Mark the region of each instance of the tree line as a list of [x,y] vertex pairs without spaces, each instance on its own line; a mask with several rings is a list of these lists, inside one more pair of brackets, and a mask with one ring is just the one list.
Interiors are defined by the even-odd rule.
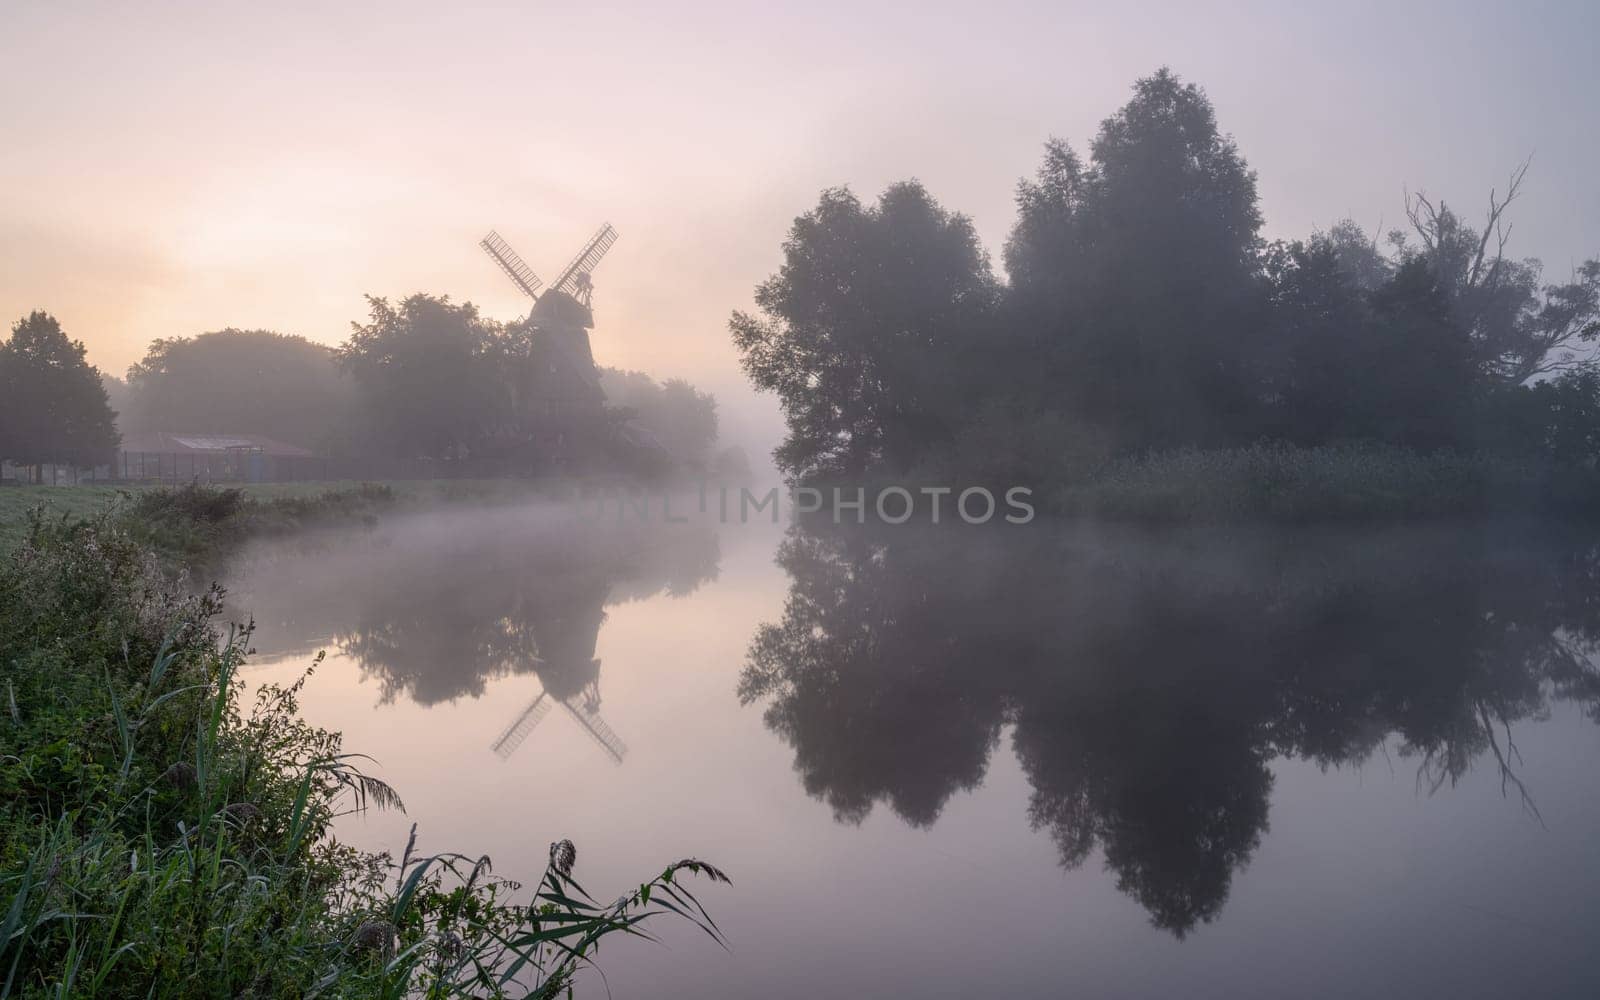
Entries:
[[83,343],[71,340],[52,316],[37,311],[14,325],[10,339],[0,342],[0,460],[34,468],[49,463],[87,467],[108,462],[123,432],[256,433],[327,455],[374,454],[399,458],[486,459],[513,470],[550,471],[559,434],[563,453],[583,466],[650,472],[669,462],[690,466],[710,464],[718,432],[716,400],[680,378],[660,382],[642,373],[598,368],[588,407],[571,405],[570,372],[555,372],[540,346],[538,330],[524,322],[500,323],[482,316],[472,304],[418,293],[397,302],[369,297],[369,315],[338,348],[267,330],[230,329],[155,340],[123,380],[105,376],[87,361]]
[[1421,450],[1481,449],[1591,463],[1600,448],[1600,375],[1589,348],[1600,334],[1600,259],[1587,260],[1564,281],[1546,282],[1539,260],[1508,256],[1509,210],[1522,190],[1527,163],[1490,195],[1482,222],[1470,224],[1453,206],[1420,193],[1406,197],[1406,226],[1379,240],[1349,220],[1300,240],[1266,241],[1254,174],[1202,91],[1165,69],[1135,83],[1131,100],[1102,123],[1085,160],[1066,141],[1051,139],[1036,175],[1017,186],[1017,219],[1004,248],[1002,282],[967,216],[945,209],[916,180],[893,184],[872,204],[843,188],[827,190],[787,235],[781,269],[756,289],[756,312],[735,312],[729,327],[746,371],[758,387],[778,394],[789,431],[775,458],[798,477],[910,471],[973,452],[1017,470],[1061,467],[1064,452],[1090,459],[1184,447],[1227,447],[1271,439],[1301,446],[1369,440]]

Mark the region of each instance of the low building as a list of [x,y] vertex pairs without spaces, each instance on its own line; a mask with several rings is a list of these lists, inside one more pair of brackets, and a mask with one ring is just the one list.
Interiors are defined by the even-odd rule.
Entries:
[[155,480],[177,482],[189,480],[263,482],[316,478],[314,465],[323,460],[309,450],[258,434],[232,434],[143,431],[124,434],[111,473],[113,477],[128,480]]

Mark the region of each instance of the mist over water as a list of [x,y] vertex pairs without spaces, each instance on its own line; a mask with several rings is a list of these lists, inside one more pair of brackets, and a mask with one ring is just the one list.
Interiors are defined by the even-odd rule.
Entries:
[[617,995],[1036,995],[1069,983],[1092,995],[1341,996],[1409,987],[1428,996],[1584,995],[1600,983],[1583,933],[1600,914],[1592,893],[1593,840],[1600,832],[1600,676],[1595,667],[1600,537],[1523,521],[1466,521],[1410,527],[1138,529],[1077,522],[1009,526],[585,522],[563,505],[434,512],[384,520],[376,529],[244,554],[228,573],[232,607],[261,626],[250,682],[289,681],[326,648],[303,702],[311,722],[337,729],[404,793],[408,813],[346,818],[339,835],[363,847],[399,849],[413,820],[426,850],[481,849],[509,876],[533,876],[551,839],[574,838],[584,884],[605,898],[647,858],[678,853],[717,858],[737,884],[714,900],[734,951],[712,956],[669,927],[666,948],[615,949],[605,969]]

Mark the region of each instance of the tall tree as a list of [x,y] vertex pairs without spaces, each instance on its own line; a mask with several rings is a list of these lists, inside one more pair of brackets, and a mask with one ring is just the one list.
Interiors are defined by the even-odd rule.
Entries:
[[1159,446],[1192,441],[1222,441],[1250,434],[1260,403],[1259,374],[1253,367],[1265,331],[1259,211],[1254,177],[1231,138],[1220,131],[1212,105],[1202,90],[1164,69],[1135,83],[1133,99],[1101,125],[1087,169],[1064,142],[1052,141],[1036,180],[1019,185],[1019,218],[1006,248],[1019,371],[1036,373],[1042,391],[1116,434],[1123,447]]
[[0,459],[34,467],[36,480],[43,463],[63,463],[84,467],[108,461],[119,440],[114,418],[99,371],[87,363],[85,345],[69,339],[53,316],[36,310],[14,324],[10,338],[0,345]]
[[797,218],[784,246],[784,265],[755,292],[761,317],[735,312],[730,327],[745,369],[757,386],[780,396],[790,433],[776,454],[780,466],[792,474],[857,474],[880,464],[904,469],[931,445],[947,440],[956,424],[964,385],[991,321],[997,286],[969,218],[944,210],[918,182],[893,184],[872,206],[863,205],[848,189],[825,190],[816,208]]

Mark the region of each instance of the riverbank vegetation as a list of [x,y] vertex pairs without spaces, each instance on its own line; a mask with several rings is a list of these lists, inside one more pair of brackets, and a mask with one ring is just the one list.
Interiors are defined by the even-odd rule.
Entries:
[[147,547],[169,565],[195,570],[207,569],[251,537],[285,536],[308,528],[371,525],[380,513],[405,502],[420,502],[417,492],[402,492],[387,484],[266,484],[243,487],[221,487],[192,483],[176,487],[120,487],[86,486],[32,489],[12,488],[0,490],[0,553],[7,553],[26,538],[34,521],[65,523],[102,518]]
[[0,552],[8,551],[25,537],[30,512],[36,509],[46,518],[91,518],[105,511],[128,530],[166,553],[187,558],[224,556],[229,545],[259,535],[286,536],[308,528],[369,525],[383,515],[425,510],[444,504],[504,505],[543,499],[568,500],[570,484],[533,482],[511,479],[485,480],[454,479],[405,481],[250,484],[219,486],[192,483],[176,487],[133,485],[109,486],[96,485],[0,489]]
[[[93,518],[32,517],[22,544],[0,563],[0,664],[4,665],[4,707],[0,711],[0,997],[301,996],[377,997],[551,996],[569,987],[607,935],[646,933],[640,923],[664,912],[690,920],[719,940],[720,933],[683,882],[689,874],[728,881],[715,867],[691,859],[673,863],[611,904],[594,903],[573,878],[576,851],[567,840],[554,843],[539,883],[526,887],[495,875],[488,858],[418,852],[416,832],[399,857],[359,853],[334,839],[332,822],[352,809],[403,808],[399,792],[362,770],[367,761],[297,715],[298,684],[264,688],[246,700],[238,674],[252,635],[248,627],[219,631],[220,590],[190,594],[178,589],[148,541],[110,511]],[[183,524],[207,525],[224,534],[260,529],[262,517],[290,517],[311,499],[264,501],[197,488],[147,493],[132,502],[153,540]],[[353,508],[382,496],[352,494],[337,502]]]
[[[1405,197],[1405,227],[1381,239],[1348,220],[1299,240],[1267,241],[1254,175],[1202,90],[1164,70],[1135,84],[1131,101],[1103,121],[1085,159],[1065,141],[1050,140],[1036,176],[1020,183],[1000,280],[969,218],[944,208],[916,181],[894,184],[870,204],[847,189],[832,189],[793,223],[781,268],[756,290],[757,313],[734,313],[731,334],[753,383],[779,396],[789,427],[776,459],[794,479],[897,475],[932,480],[1029,485],[1073,510],[1084,506],[1127,515],[1247,512],[1408,514],[1551,504],[1550,490],[1587,489],[1587,503],[1600,510],[1593,472],[1600,449],[1600,258],[1548,279],[1538,260],[1509,254],[1512,213],[1529,168],[1523,163],[1491,195],[1475,225],[1448,203],[1419,192]],[[1276,483],[1285,475],[1300,485],[1286,505]]]

